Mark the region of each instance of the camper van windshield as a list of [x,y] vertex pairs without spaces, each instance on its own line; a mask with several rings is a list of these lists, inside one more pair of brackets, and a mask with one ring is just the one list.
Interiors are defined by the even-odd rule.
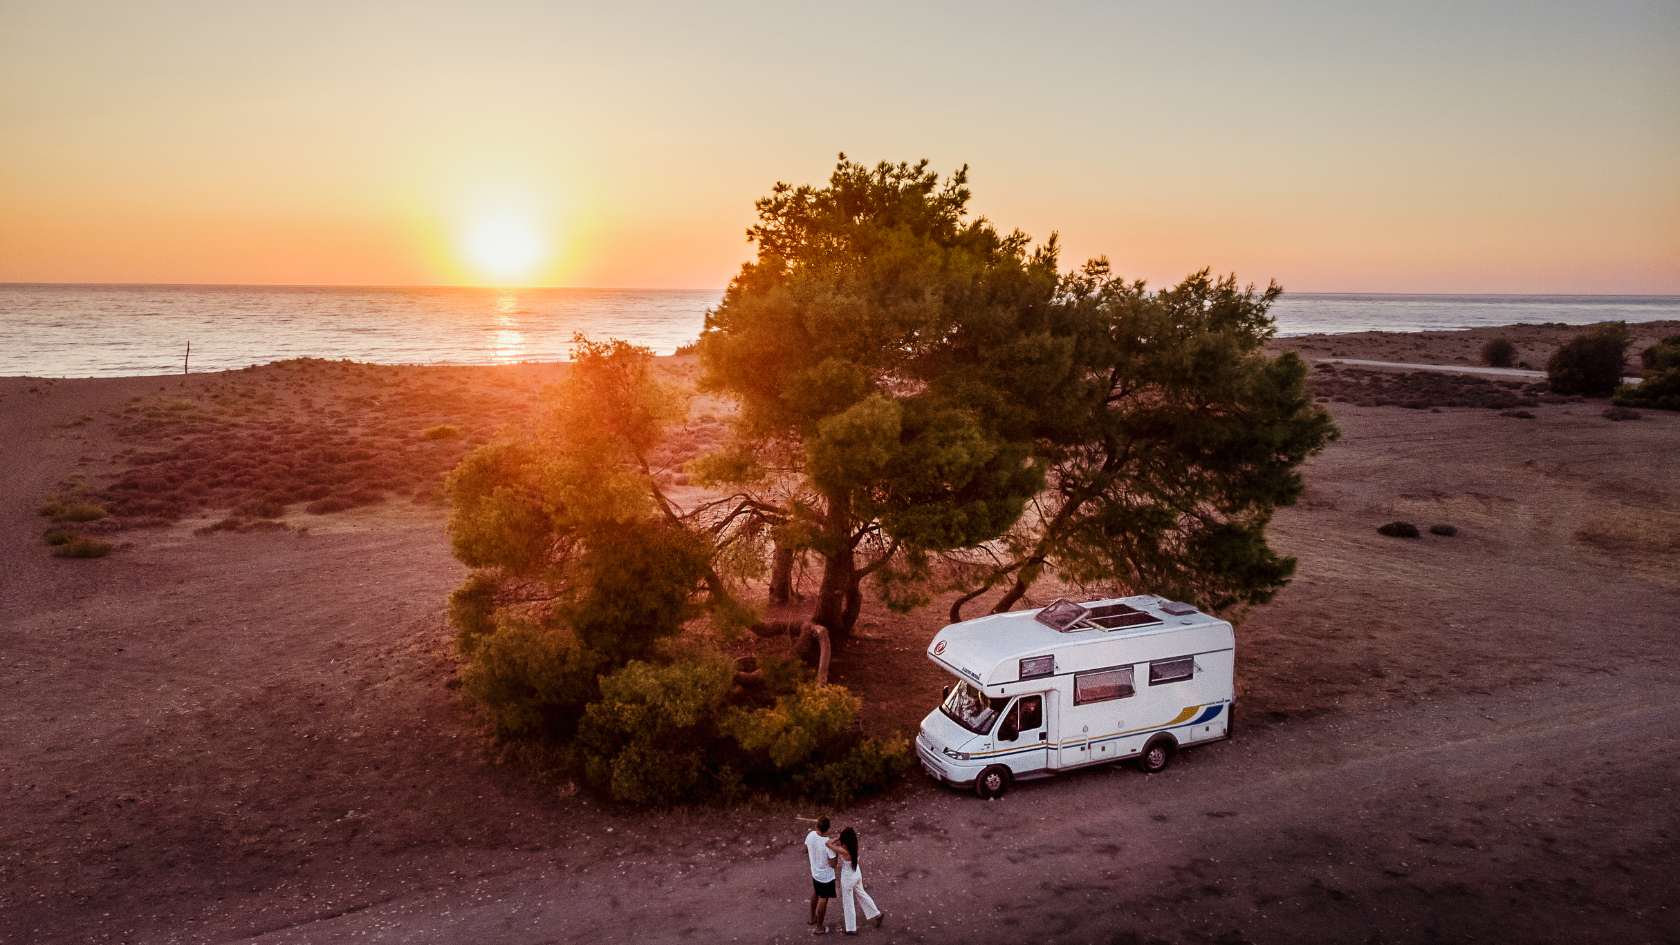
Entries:
[[988,698],[970,684],[960,683],[951,690],[942,706],[944,713],[970,731],[983,734],[988,732],[1007,700]]

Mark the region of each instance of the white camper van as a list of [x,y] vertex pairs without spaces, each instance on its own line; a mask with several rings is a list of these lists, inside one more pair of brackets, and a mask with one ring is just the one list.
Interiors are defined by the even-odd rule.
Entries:
[[930,775],[944,783],[973,788],[982,797],[998,796],[1015,780],[1134,757],[1146,772],[1162,771],[1179,748],[1229,736],[1233,698],[1234,636],[1231,624],[1189,606],[1149,595],[1078,603],[1061,599],[1041,610],[1006,612],[948,625],[935,634],[926,654],[955,678],[941,705],[924,719],[915,743],[920,762]]

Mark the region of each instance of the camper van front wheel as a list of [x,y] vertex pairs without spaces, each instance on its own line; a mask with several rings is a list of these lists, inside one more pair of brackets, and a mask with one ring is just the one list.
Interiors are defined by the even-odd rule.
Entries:
[[1171,737],[1160,737],[1148,743],[1138,758],[1138,765],[1141,770],[1149,774],[1159,773],[1169,766],[1176,746]]
[[1004,765],[992,765],[982,770],[975,782],[975,789],[978,796],[984,799],[989,799],[1001,796],[1007,791],[1011,781],[1011,771]]

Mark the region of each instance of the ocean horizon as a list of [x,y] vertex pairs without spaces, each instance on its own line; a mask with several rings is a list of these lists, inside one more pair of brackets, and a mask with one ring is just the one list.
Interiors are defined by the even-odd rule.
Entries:
[[[488,364],[567,360],[577,333],[595,339],[620,338],[668,355],[699,336],[706,311],[720,302],[722,290],[361,286],[0,283],[0,376],[85,377],[178,374],[189,342],[193,372],[227,370],[296,357],[340,358],[386,364]],[[1680,296],[1304,292],[1285,294],[1272,309],[1281,336],[1366,331],[1428,331],[1527,323],[1591,324],[1595,322],[1680,320]]]

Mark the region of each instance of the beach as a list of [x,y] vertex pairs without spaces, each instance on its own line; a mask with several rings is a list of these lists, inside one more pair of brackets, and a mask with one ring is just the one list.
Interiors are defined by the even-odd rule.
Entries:
[[[618,811],[492,747],[459,699],[444,601],[465,572],[450,554],[438,478],[466,450],[541,415],[541,393],[566,366],[422,367],[293,362],[186,376],[0,380],[0,691],[0,942],[796,941],[805,938],[797,803],[763,801],[728,810]],[[1306,466],[1307,494],[1274,521],[1275,544],[1300,560],[1296,580],[1271,603],[1239,615],[1237,735],[1153,777],[1114,767],[1029,785],[991,804],[912,778],[890,794],[837,815],[871,838],[870,888],[888,912],[888,941],[1344,941],[1380,924],[1383,942],[1470,940],[1577,941],[1584,924],[1598,940],[1655,941],[1680,935],[1680,914],[1660,896],[1626,899],[1626,889],[1664,889],[1680,827],[1680,686],[1673,614],[1680,610],[1680,415],[1642,410],[1634,423],[1607,420],[1604,401],[1548,397],[1523,382],[1321,367],[1312,382],[1343,436]],[[860,693],[871,731],[911,732],[947,677],[922,656],[945,611],[940,600],[907,616],[872,607],[833,664],[835,679]],[[1489,337],[1507,336],[1533,367],[1577,327],[1522,325],[1447,332],[1306,335],[1273,342],[1308,357],[1472,365]],[[78,475],[122,510],[87,530],[116,548],[94,561],[51,557],[38,508]],[[726,404],[700,397],[660,458],[681,497],[681,463],[721,440]],[[1457,529],[1412,540],[1379,536],[1377,526],[1396,519]],[[692,387],[694,358],[660,358],[662,377]],[[1680,323],[1636,323],[1634,352]]]

